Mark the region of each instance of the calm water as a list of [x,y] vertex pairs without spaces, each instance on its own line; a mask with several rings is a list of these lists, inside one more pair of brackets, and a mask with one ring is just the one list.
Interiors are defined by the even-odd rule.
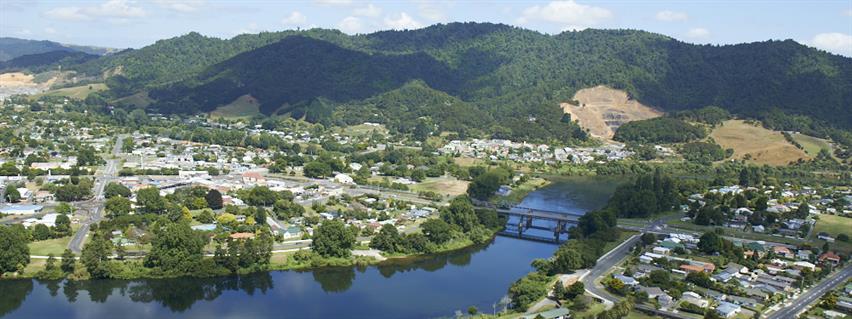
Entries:
[[[556,245],[502,237],[498,237],[490,245],[396,265],[319,270],[308,272],[282,271],[257,274],[249,276],[200,279],[141,280],[133,281],[105,280],[80,282],[41,282],[33,280],[0,281],[0,317],[17,318],[341,318],[415,318],[452,317],[456,310],[466,311],[469,306],[475,306],[484,312],[492,312],[492,305],[498,304],[512,282],[531,270],[530,263],[533,259],[548,257],[555,251]],[[559,181],[548,187],[532,193],[524,201],[524,206],[556,210],[585,211],[596,208],[604,203],[614,187],[611,180],[570,179]]]

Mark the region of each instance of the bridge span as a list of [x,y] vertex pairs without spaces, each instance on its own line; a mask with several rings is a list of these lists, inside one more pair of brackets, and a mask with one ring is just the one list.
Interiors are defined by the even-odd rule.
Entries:
[[[508,209],[501,208],[496,210],[498,214],[507,217],[507,224],[505,229],[499,233],[501,235],[533,240],[559,243],[564,240],[562,234],[567,234],[570,228],[576,225],[582,215],[574,212],[562,212],[536,209],[520,206],[516,206]],[[552,237],[526,233],[530,229],[535,229],[548,232],[552,232]],[[509,222],[514,219],[517,219],[517,224]]]

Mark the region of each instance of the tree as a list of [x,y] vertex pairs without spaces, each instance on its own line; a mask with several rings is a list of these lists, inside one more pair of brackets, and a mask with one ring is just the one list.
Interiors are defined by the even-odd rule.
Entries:
[[74,210],[73,206],[65,202],[61,202],[55,207],[55,212],[59,214],[73,214]]
[[510,177],[510,173],[503,169],[494,169],[476,177],[468,187],[467,194],[473,198],[481,200],[488,200],[498,190],[500,186],[508,182]]
[[372,248],[392,253],[401,251],[403,248],[403,240],[396,227],[390,224],[384,224],[378,234],[372,239],[369,246]]
[[19,202],[21,199],[21,195],[17,188],[13,187],[6,187],[5,197],[8,202],[15,203]]
[[655,235],[651,233],[646,233],[641,236],[641,242],[646,246],[655,243],[657,239]]
[[430,242],[437,244],[442,244],[448,242],[452,237],[452,229],[450,225],[446,222],[440,219],[430,219],[425,222],[421,225],[421,229],[423,233]]
[[474,208],[470,199],[464,196],[460,196],[453,199],[448,207],[442,208],[440,215],[443,220],[452,225],[459,226],[463,232],[467,232],[471,230],[476,226],[479,225],[479,220],[475,212]]
[[711,254],[719,252],[722,248],[723,243],[722,240],[724,240],[714,232],[706,232],[700,237],[698,245],[697,245],[700,250],[706,254]]
[[109,278],[110,274],[109,270],[108,259],[113,249],[112,243],[102,234],[98,232],[95,232],[90,241],[86,243],[81,254],[81,261],[92,278],[99,279]]
[[151,250],[144,260],[147,267],[160,267],[163,271],[174,274],[188,274],[193,272],[201,261],[203,254],[203,248],[206,243],[204,237],[191,229],[188,223],[182,222],[168,223],[164,226],[154,229],[155,235]]
[[345,224],[341,221],[337,220],[324,221],[314,232],[312,249],[321,256],[326,257],[336,257],[345,258],[351,256],[351,250],[355,244],[355,234],[347,229]]
[[125,186],[121,184],[113,182],[110,182],[105,186],[104,191],[104,197],[109,199],[110,198],[118,196],[129,198],[131,195],[131,190]]
[[113,218],[129,214],[132,210],[132,204],[130,200],[122,196],[114,196],[107,199],[105,205],[105,209]]
[[327,164],[323,162],[317,161],[313,161],[305,164],[303,170],[305,176],[312,178],[324,178],[330,176],[332,173],[332,168]]
[[585,291],[585,287],[583,283],[584,282],[578,281],[567,287],[569,288],[565,291],[565,295],[566,299],[574,299],[575,297],[583,295]]
[[33,228],[33,239],[37,241],[45,240],[50,238],[51,234],[50,230],[46,225],[42,224],[36,224]]
[[74,253],[69,249],[65,249],[62,255],[61,270],[66,273],[74,273],[76,266],[76,259]]
[[206,224],[213,223],[215,220],[213,213],[211,209],[203,209],[195,218],[198,222]]
[[808,217],[810,211],[809,206],[809,204],[805,202],[801,202],[803,203],[800,203],[794,215],[797,218],[803,219]]
[[29,248],[27,244],[27,240],[22,236],[21,232],[11,228],[11,227],[0,225],[0,277],[4,273],[17,271],[22,267],[29,264],[30,258]]
[[221,192],[215,189],[211,189],[206,195],[205,198],[208,207],[215,210],[223,208],[223,200]]
[[151,213],[160,214],[166,211],[166,203],[165,199],[160,196],[159,190],[155,187],[150,187],[142,189],[137,192],[137,205],[140,206],[142,211],[147,213]]
[[66,215],[61,214],[56,217],[55,224],[53,231],[53,237],[59,238],[71,235],[71,223],[70,218]]

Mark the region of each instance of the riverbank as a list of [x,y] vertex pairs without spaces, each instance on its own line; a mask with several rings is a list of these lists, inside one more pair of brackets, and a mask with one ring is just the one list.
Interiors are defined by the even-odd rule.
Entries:
[[[153,268],[143,267],[141,255],[122,260],[114,259],[110,261],[111,278],[128,280],[141,279],[194,278],[205,278],[237,274],[244,275],[261,272],[276,271],[309,271],[330,268],[337,268],[397,265],[430,259],[465,250],[475,250],[491,244],[499,230],[489,230],[489,239],[481,243],[477,243],[467,237],[456,238],[446,243],[436,247],[435,251],[423,254],[382,254],[382,258],[360,255],[353,255],[347,258],[323,257],[316,254],[307,249],[297,249],[281,252],[273,252],[268,265],[264,267],[243,268],[239,269],[234,273],[220,267],[211,268],[203,266],[213,260],[212,256],[207,255],[202,259],[202,268],[207,270],[186,274],[164,274]],[[0,277],[0,280],[23,279],[67,279],[75,281],[91,280],[89,273],[84,270],[84,266],[78,259],[74,272],[65,274],[55,272],[47,272],[47,259],[41,258],[31,258],[30,262],[24,269],[22,273]],[[57,269],[63,258],[55,256],[55,265]]]

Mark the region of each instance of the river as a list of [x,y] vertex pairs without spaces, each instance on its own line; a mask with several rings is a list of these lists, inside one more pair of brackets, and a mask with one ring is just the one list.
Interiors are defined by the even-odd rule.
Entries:
[[[511,283],[532,270],[530,263],[533,259],[550,257],[557,245],[497,236],[493,242],[487,245],[395,265],[326,269],[303,272],[293,271],[277,271],[238,277],[190,278],[155,280],[104,280],[73,282],[42,282],[35,280],[0,280],[0,317],[17,318],[340,318],[420,318],[453,317],[457,311],[465,312],[470,305],[485,313],[504,307],[500,303]],[[555,210],[587,211],[602,206],[614,188],[614,180],[597,178],[556,179],[553,184],[529,194],[522,204],[527,207]]]

